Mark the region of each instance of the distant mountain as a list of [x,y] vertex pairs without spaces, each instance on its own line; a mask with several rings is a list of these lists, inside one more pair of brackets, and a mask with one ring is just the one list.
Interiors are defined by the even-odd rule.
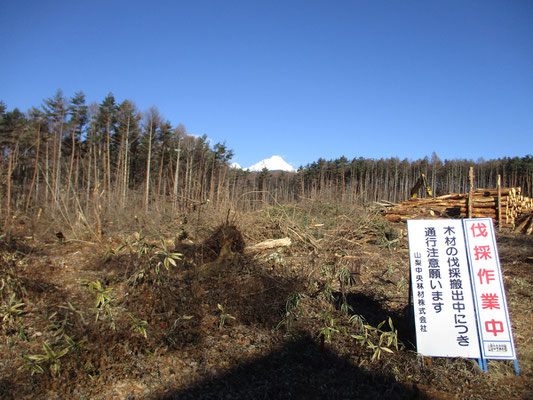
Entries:
[[242,167],[236,162],[234,162],[230,164],[230,168],[238,169],[242,169]]
[[279,156],[275,155],[270,158],[265,159],[245,169],[253,172],[256,171],[256,172],[261,171],[266,168],[270,171],[279,171],[277,170],[292,172],[296,171],[294,167],[293,167],[285,161]]

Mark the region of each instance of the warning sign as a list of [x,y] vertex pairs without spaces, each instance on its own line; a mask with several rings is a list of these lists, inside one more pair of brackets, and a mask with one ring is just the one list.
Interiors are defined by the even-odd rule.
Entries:
[[513,340],[492,220],[488,219],[469,219],[465,220],[408,220],[408,232],[411,274],[411,281],[418,353],[429,356],[479,358],[484,359],[516,359],[516,355]]
[[479,358],[480,353],[473,295],[471,287],[463,226],[461,220],[408,220],[408,230],[413,302],[418,352],[427,356]]
[[481,347],[483,354],[483,358],[492,359],[516,359],[511,327],[496,244],[492,220],[488,219],[474,219],[464,220],[468,256],[471,269],[475,304],[478,316],[478,328],[480,333]]

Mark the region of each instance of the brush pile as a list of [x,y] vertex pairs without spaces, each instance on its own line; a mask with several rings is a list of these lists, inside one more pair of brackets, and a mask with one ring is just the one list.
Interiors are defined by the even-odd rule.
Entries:
[[471,201],[471,218],[491,218],[502,227],[513,228],[517,227],[518,218],[523,214],[533,211],[533,199],[522,195],[520,186],[511,188],[502,188],[498,202],[498,189],[478,189],[472,192],[471,198],[468,194],[450,194],[433,198],[424,198],[405,201],[400,205],[388,208],[384,217],[391,222],[403,222],[409,219],[468,218],[469,201]]

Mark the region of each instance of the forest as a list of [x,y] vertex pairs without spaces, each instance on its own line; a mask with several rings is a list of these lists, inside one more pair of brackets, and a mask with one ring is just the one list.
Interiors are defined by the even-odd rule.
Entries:
[[334,160],[321,159],[299,168],[296,173],[270,172],[251,173],[228,167],[234,153],[226,143],[211,144],[206,135],[200,137],[189,134],[184,125],[171,123],[153,107],[145,111],[138,110],[134,102],[128,99],[118,103],[113,94],[108,94],[100,104],[87,102],[83,92],[78,92],[68,100],[59,89],[54,95],[24,113],[16,108],[9,110],[7,105],[0,101],[0,178],[2,198],[1,212],[8,215],[15,210],[36,211],[42,207],[50,210],[75,209],[91,216],[98,198],[98,207],[147,210],[169,208],[173,210],[186,209],[209,200],[211,208],[226,209],[231,206],[242,210],[252,210],[274,202],[286,203],[307,199],[365,204],[381,200],[399,202],[408,199],[410,190],[423,172],[436,195],[448,193],[463,193],[467,190],[469,166],[474,166],[477,188],[496,188],[497,174],[501,175],[503,188],[521,186],[523,195],[532,196],[533,156],[487,160],[441,160],[436,153],[419,160],[347,158],[342,156]]
[[[68,100],[60,90],[25,113],[0,102],[0,383],[0,399],[223,399],[286,398],[446,399],[531,398],[533,383],[533,350],[531,317],[533,236],[498,224],[497,239],[521,376],[512,361],[488,360],[488,374],[473,359],[425,357],[417,353],[410,284],[409,252],[405,219],[414,219],[424,208],[411,201],[416,212],[386,219],[385,207],[409,199],[414,185],[424,173],[435,196],[469,191],[469,170],[474,167],[476,188],[496,188],[498,175],[507,194],[519,186],[525,196],[532,197],[533,156],[487,160],[440,160],[436,153],[421,160],[347,158],[319,159],[292,172],[270,171],[250,172],[229,167],[233,154],[229,143],[211,143],[207,136],[194,136],[181,124],[169,121],[154,107],[141,111],[132,100],[119,101],[109,93],[100,104],[88,102],[81,91]],[[421,198],[420,203],[439,199]]]

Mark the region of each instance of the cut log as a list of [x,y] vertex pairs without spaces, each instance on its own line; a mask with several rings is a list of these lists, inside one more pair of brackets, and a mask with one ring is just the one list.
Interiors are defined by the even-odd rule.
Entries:
[[260,251],[270,249],[283,247],[287,247],[291,245],[291,239],[288,237],[285,238],[268,240],[249,246],[245,248],[245,251]]
[[530,215],[523,219],[523,221],[518,224],[516,228],[517,231],[521,231],[527,229],[528,224],[532,221],[533,217],[533,216]]
[[529,224],[526,228],[524,233],[527,235],[531,235],[533,232],[533,220],[531,220],[530,219]]
[[[388,207],[386,213],[386,219],[390,221],[404,221],[408,219],[439,218],[466,218],[469,214],[475,218],[491,218],[502,227],[515,227],[515,223],[521,215],[533,210],[533,199],[522,195],[520,186],[511,188],[483,189],[471,190],[469,194],[450,194],[433,198],[428,198],[409,200],[397,206]],[[520,223],[524,222],[520,218]]]

